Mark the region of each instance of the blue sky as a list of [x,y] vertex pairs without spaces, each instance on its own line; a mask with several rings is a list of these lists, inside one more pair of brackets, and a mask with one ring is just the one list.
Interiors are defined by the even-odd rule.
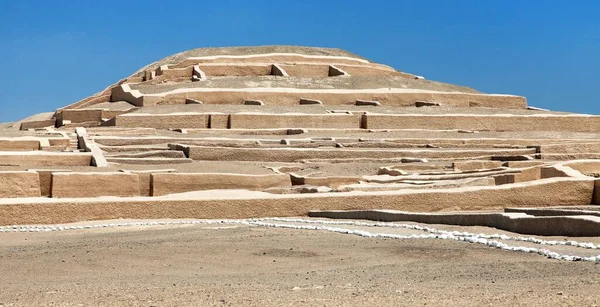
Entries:
[[518,94],[528,97],[530,105],[564,111],[600,114],[600,106],[597,91],[600,68],[600,1],[575,1],[531,0],[527,1],[435,0],[231,0],[195,1],[29,0],[8,1],[0,1],[0,56],[3,72],[0,76],[0,122],[13,121],[39,112],[50,111],[90,95],[149,63],[174,53],[197,47],[286,44],[342,48],[404,71],[422,75],[429,79],[470,86],[485,92]]

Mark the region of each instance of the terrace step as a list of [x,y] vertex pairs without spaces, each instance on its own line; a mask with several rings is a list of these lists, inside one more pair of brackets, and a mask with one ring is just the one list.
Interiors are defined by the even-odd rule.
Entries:
[[187,158],[135,158],[111,157],[107,157],[106,160],[111,163],[127,164],[138,165],[150,165],[173,164],[179,164],[190,163],[194,160]]
[[109,155],[111,154],[109,153],[123,153],[121,152],[135,153],[153,151],[167,150],[169,149],[167,145],[166,144],[163,146],[156,145],[154,146],[99,146],[101,150]]
[[409,158],[446,159],[456,160],[465,159],[480,159],[505,156],[503,157],[508,157],[524,155],[535,154],[535,149],[424,149],[365,149],[361,148],[357,149],[337,148],[266,148],[244,148],[222,147],[189,146],[189,157],[195,160],[222,161],[256,161],[279,162],[296,162],[313,159],[346,159],[349,161],[360,159],[394,159]]
[[186,158],[184,153],[182,151],[164,150],[154,150],[150,151],[145,151],[125,153],[113,153],[105,155],[106,157],[117,158],[175,158],[173,159],[182,158]]

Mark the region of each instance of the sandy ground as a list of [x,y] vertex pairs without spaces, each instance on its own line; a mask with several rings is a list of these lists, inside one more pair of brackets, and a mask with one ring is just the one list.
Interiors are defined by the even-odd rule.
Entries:
[[[322,231],[267,228],[229,224],[213,225],[135,227],[39,233],[0,233],[0,302],[0,306],[224,306],[325,306],[376,305],[380,306],[435,305],[451,306],[486,305],[522,306],[544,304],[555,306],[592,306],[600,303],[598,264],[550,260],[538,255],[503,251],[472,244],[451,241],[415,239],[401,240],[368,238]],[[501,231],[482,227],[468,228],[441,226],[451,230],[459,229],[487,233],[497,233]],[[409,233],[412,231],[377,228],[368,231]],[[577,238],[581,241],[590,240],[599,243],[597,238]]]

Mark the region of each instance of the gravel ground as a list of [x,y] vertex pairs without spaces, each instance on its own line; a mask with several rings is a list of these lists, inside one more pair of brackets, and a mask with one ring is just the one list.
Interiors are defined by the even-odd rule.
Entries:
[[[333,306],[366,305],[382,306],[417,305],[469,306],[480,305],[521,306],[542,305],[559,306],[592,306],[600,303],[600,296],[597,291],[600,281],[598,264],[550,260],[538,255],[504,251],[473,244],[452,241],[416,239],[402,240],[367,238],[322,231],[264,228],[222,224],[224,225],[174,226],[143,228],[111,228],[43,233],[0,233],[0,305],[7,306],[264,306]],[[499,232],[479,227],[472,229],[463,227],[455,229],[477,232]],[[390,230],[384,228],[370,231],[385,232]]]

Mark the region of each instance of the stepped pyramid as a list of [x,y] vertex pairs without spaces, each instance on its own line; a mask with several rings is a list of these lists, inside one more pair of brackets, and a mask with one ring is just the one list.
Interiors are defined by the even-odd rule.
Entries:
[[[592,205],[597,204],[596,178],[600,172],[600,116],[548,111],[528,106],[525,96],[482,93],[472,88],[432,81],[338,49],[286,46],[207,48],[182,52],[153,63],[93,95],[49,113],[42,113],[0,129],[0,225],[39,223],[61,223],[97,219],[132,218],[230,218],[304,215],[408,220],[456,224],[481,224],[526,233],[564,235],[600,235],[599,219]],[[399,210],[403,212],[371,211],[380,209]],[[539,218],[547,214],[556,218]]]

